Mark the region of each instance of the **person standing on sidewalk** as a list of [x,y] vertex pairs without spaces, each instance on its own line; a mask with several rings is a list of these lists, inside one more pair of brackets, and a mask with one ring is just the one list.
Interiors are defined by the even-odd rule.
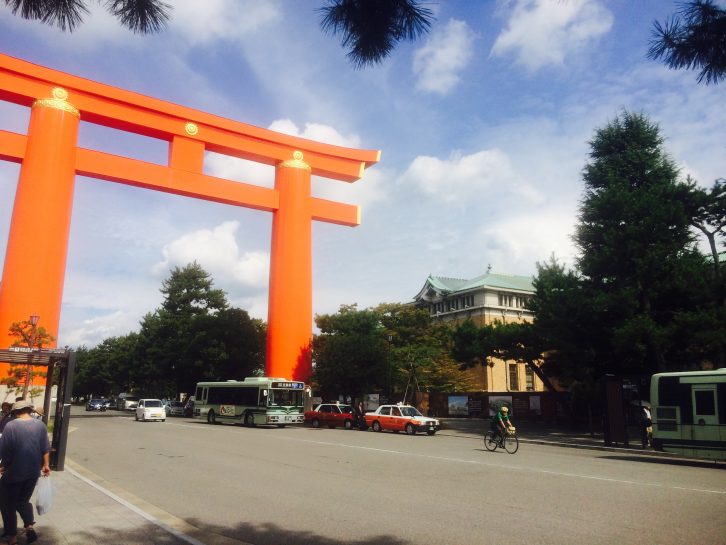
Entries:
[[7,424],[0,439],[0,510],[2,514],[4,530],[4,537],[8,538],[7,545],[15,545],[17,541],[17,520],[16,511],[21,515],[24,525],[27,543],[32,543],[37,540],[37,535],[33,527],[35,523],[30,499],[41,472],[45,476],[50,475],[49,458],[50,448],[46,426],[43,422],[32,417],[33,407],[28,400],[20,400],[11,407],[14,419]]

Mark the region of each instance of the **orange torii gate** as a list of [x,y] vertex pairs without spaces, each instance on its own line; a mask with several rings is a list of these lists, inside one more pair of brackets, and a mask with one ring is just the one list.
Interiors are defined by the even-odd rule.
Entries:
[[[22,163],[17,188],[0,291],[0,347],[9,345],[8,329],[11,323],[37,313],[48,332],[58,332],[74,186],[75,174],[206,200],[273,212],[271,247],[266,375],[306,381],[311,373],[310,346],[312,331],[312,219],[353,227],[360,223],[359,207],[311,197],[311,174],[352,183],[362,177],[364,169],[380,161],[380,151],[351,149],[320,143],[248,125],[46,68],[0,54],[0,99],[32,108],[27,136],[0,130],[0,159]],[[168,162],[166,166],[77,147],[77,136],[80,120],[169,142]],[[203,173],[205,150],[275,166],[274,190],[209,176]]]

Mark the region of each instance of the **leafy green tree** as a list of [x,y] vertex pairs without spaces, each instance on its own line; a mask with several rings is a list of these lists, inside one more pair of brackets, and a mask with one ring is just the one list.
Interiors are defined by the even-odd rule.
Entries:
[[136,345],[139,337],[138,333],[130,333],[124,336],[107,338],[95,347],[89,349],[83,346],[76,350],[76,368],[73,386],[73,395],[87,397],[91,395],[106,397],[123,392],[137,391],[139,386],[134,382]]
[[714,279],[718,282],[720,278],[720,253],[717,246],[717,240],[726,237],[726,179],[721,178],[716,180],[710,189],[706,189],[699,186],[689,176],[687,180],[691,207],[691,225],[703,234],[709,245],[711,255]]
[[312,346],[314,363],[313,378],[324,397],[332,398],[340,394],[354,398],[382,389],[385,384],[384,377],[386,377],[388,352],[378,314],[369,309],[360,310],[355,305],[342,305],[336,314],[316,315],[315,322],[321,333],[314,337]]
[[575,241],[580,253],[578,268],[584,279],[597,320],[611,332],[610,349],[599,356],[609,358],[609,364],[615,368],[624,363],[634,372],[664,371],[667,367],[665,353],[669,324],[673,309],[663,295],[674,288],[668,284],[680,277],[682,259],[693,247],[693,236],[689,229],[689,217],[684,203],[685,185],[678,183],[678,169],[663,149],[663,139],[657,126],[642,115],[625,112],[599,131],[591,143],[590,161],[584,169],[585,195],[581,206]]
[[717,83],[726,76],[726,9],[720,7],[712,0],[697,0],[683,3],[677,14],[663,24],[655,21],[648,56],[655,60],[662,59],[670,69],[693,69],[700,70],[697,82]]
[[142,318],[138,342],[135,350],[134,365],[130,372],[131,382],[144,393],[170,396],[193,391],[197,382],[204,380],[224,380],[251,375],[264,365],[265,326],[262,322],[250,319],[246,311],[229,307],[224,292],[214,288],[212,277],[195,262],[182,268],[176,267],[162,285],[161,291],[165,296],[160,308]]
[[384,335],[389,343],[390,386],[392,391],[413,394],[414,386],[425,392],[454,391],[466,391],[471,389],[471,380],[461,372],[460,366],[451,356],[453,345],[449,327],[432,322],[426,310],[411,305],[397,304],[380,304],[375,310],[384,329]]
[[601,325],[593,319],[592,300],[583,280],[576,271],[568,269],[553,256],[546,262],[537,264],[537,275],[534,281],[535,293],[531,300],[530,307],[535,316],[532,326],[539,339],[544,357],[543,368],[548,375],[556,376],[559,382],[568,385],[578,382],[591,384],[604,372],[598,354],[606,349]]

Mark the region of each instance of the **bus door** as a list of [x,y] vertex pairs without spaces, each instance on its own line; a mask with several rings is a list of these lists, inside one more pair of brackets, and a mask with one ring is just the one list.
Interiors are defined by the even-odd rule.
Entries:
[[717,405],[717,397],[716,384],[710,385],[693,385],[692,390],[693,422],[693,439],[698,440],[718,440],[717,432],[719,423],[716,409]]

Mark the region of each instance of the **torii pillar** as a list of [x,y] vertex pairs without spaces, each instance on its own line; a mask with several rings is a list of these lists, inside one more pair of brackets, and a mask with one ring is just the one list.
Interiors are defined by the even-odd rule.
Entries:
[[[47,332],[58,334],[75,176],[78,175],[273,213],[270,276],[266,374],[308,382],[311,372],[310,346],[312,334],[312,220],[351,226],[360,224],[359,207],[317,198],[311,195],[311,175],[351,182],[362,177],[364,169],[380,160],[379,150],[359,150],[324,144],[240,123],[42,67],[0,54],[0,99],[33,108],[27,135],[0,130],[0,159],[21,163],[0,292],[0,344],[10,344],[8,330],[11,324],[38,313]],[[161,165],[76,147],[80,120],[167,141],[169,145],[168,164]],[[271,189],[205,175],[203,169],[206,150],[275,166],[275,188]]]

